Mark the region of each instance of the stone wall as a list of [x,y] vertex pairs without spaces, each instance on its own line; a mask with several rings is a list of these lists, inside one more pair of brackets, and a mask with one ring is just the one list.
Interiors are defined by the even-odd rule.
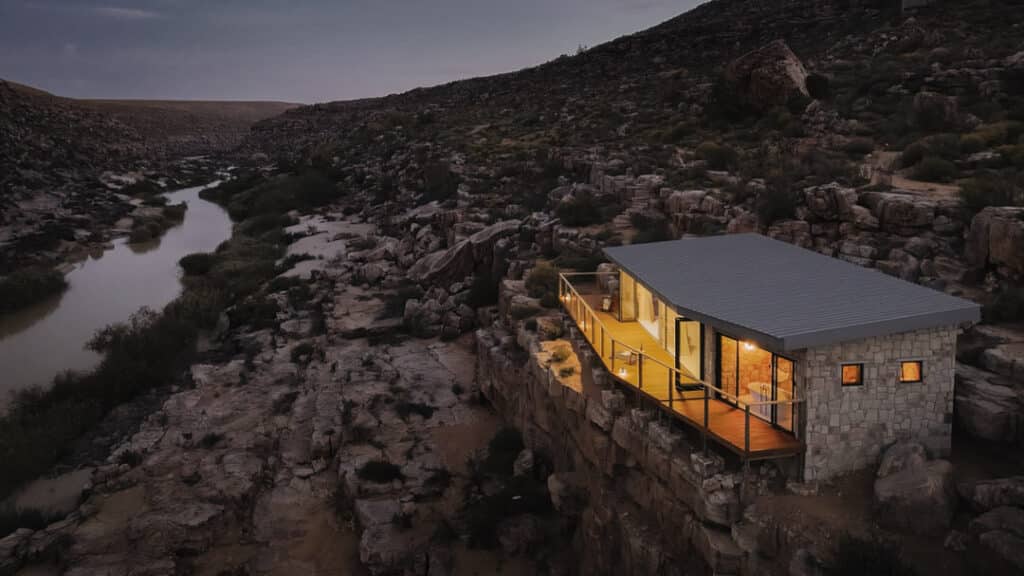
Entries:
[[[806,405],[806,431],[805,480],[820,480],[875,464],[881,451],[895,441],[913,439],[922,443],[936,456],[949,454],[952,430],[956,341],[959,330],[956,325],[861,340],[806,350],[796,358]],[[898,376],[901,360],[923,360],[923,381],[919,383],[901,383]],[[843,363],[863,363],[863,386],[841,386],[839,366]]]
[[[581,564],[577,573],[629,575],[679,573],[684,567],[705,564],[717,574],[752,574],[745,555],[730,532],[740,519],[740,472],[726,472],[723,458],[692,448],[683,433],[664,415],[637,407],[611,386],[608,374],[595,361],[582,337],[572,328],[570,342],[580,361],[582,378],[561,379],[549,364],[550,357],[533,332],[524,329],[521,322],[515,333],[498,326],[477,331],[477,379],[482,393],[506,421],[521,431],[528,447],[550,458],[555,470],[548,482],[556,508],[576,521],[575,543]],[[586,504],[567,510],[565,492],[577,492]],[[750,485],[757,485],[758,472],[754,472]]]

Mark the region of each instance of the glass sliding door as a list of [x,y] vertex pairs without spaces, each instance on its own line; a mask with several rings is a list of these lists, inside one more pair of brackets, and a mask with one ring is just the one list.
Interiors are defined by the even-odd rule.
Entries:
[[[718,344],[718,357],[719,361],[718,380],[718,387],[728,394],[734,397],[739,396],[739,369],[738,342],[734,339],[720,334]],[[732,398],[721,398],[731,403],[735,403]]]
[[672,342],[676,369],[680,371],[676,385],[676,389],[681,392],[703,390],[699,381],[704,379],[704,334],[703,325],[699,322],[676,315],[673,311],[674,325]]
[[620,291],[619,314],[619,321],[624,322],[635,321],[637,317],[636,304],[636,290],[637,284],[634,278],[620,269]]
[[660,301],[653,293],[640,283],[637,283],[635,288],[636,300],[636,318],[644,329],[655,339],[659,338],[658,322],[660,305]]
[[[775,400],[782,401],[792,400],[795,396],[795,386],[794,363],[789,359],[779,356],[775,356]],[[790,432],[794,432],[796,421],[793,404],[778,404],[775,408],[773,423]]]
[[791,400],[796,397],[794,367],[793,361],[761,348],[753,342],[742,341],[723,335],[718,336],[718,386],[728,394],[738,399],[738,403],[732,398],[723,398],[743,408],[750,405],[750,414],[792,433],[796,428],[796,415],[792,404],[762,404],[770,402]]

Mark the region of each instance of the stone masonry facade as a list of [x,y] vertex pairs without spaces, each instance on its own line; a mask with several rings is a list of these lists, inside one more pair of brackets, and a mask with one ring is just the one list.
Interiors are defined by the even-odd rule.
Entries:
[[[821,480],[876,464],[880,453],[893,442],[911,439],[921,442],[936,456],[948,455],[951,445],[953,413],[956,341],[959,330],[957,326],[947,326],[848,342],[805,350],[798,357],[798,373],[802,372],[803,394],[806,401],[805,453],[804,480]],[[863,363],[863,384],[859,386],[842,386],[840,373],[843,363]],[[923,376],[921,383],[902,383],[899,379],[901,361],[922,361]]]

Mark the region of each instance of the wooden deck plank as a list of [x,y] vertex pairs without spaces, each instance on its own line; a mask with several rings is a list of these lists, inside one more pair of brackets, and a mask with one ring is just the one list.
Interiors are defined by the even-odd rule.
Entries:
[[[671,383],[672,373],[668,366],[674,366],[675,360],[639,322],[620,322],[612,315],[599,310],[600,294],[582,294],[600,321],[592,326],[578,326],[609,372],[621,382],[638,389],[684,421],[700,429],[704,422],[704,410],[703,391],[689,391],[681,393]],[[708,404],[709,435],[742,454],[745,446],[745,410],[716,398],[710,398]],[[793,435],[778,428],[754,415],[750,416],[750,457],[755,458],[790,455],[802,451],[802,445]],[[643,360],[643,365],[627,363],[624,355],[612,357],[611,337],[642,352],[651,358]],[[699,379],[691,378],[690,382],[697,383]]]

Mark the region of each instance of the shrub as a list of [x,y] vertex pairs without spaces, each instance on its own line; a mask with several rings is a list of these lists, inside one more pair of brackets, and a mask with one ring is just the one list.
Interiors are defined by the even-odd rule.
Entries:
[[427,201],[437,200],[442,201],[454,197],[458,189],[458,179],[456,175],[452,173],[448,164],[443,162],[432,162],[423,167],[423,176],[425,197]]
[[397,480],[404,480],[404,476],[400,467],[390,462],[382,460],[371,460],[362,465],[356,472],[358,477],[363,480],[376,483],[388,483]]
[[738,157],[737,152],[732,148],[726,145],[722,145],[712,142],[704,142],[698,146],[696,152],[698,157],[704,160],[709,168],[713,170],[726,170],[735,164]]
[[417,402],[409,402],[403,401],[395,404],[394,407],[395,411],[402,420],[407,420],[409,416],[414,414],[418,415],[425,420],[429,420],[437,409],[428,404]]
[[874,141],[869,138],[855,138],[848,141],[843,147],[844,152],[852,156],[862,156],[873,152],[875,147]]
[[916,576],[917,572],[900,559],[898,549],[875,538],[865,539],[858,538],[846,533],[840,537],[833,560],[825,572],[830,576],[861,576],[869,574],[873,576]]
[[798,200],[798,195],[794,189],[794,185],[785,177],[777,174],[768,178],[766,189],[758,194],[755,209],[762,224],[769,225],[775,221],[794,217]]
[[125,464],[131,467],[135,467],[142,463],[144,457],[140,453],[134,450],[125,450],[118,455],[117,460],[118,464]]
[[291,349],[290,358],[293,363],[307,362],[312,356],[315,351],[313,344],[309,342],[303,342]]
[[36,509],[17,508],[8,504],[0,506],[0,539],[22,528],[34,530],[41,530],[50,524],[63,518],[61,515]]
[[527,275],[525,282],[525,286],[530,297],[536,298],[540,298],[547,294],[557,294],[559,277],[558,272],[553,266],[545,262],[539,262],[534,267]]
[[559,376],[563,378],[569,377],[575,374],[576,370],[574,366],[561,367],[559,371]]
[[957,167],[951,162],[942,158],[931,156],[927,156],[915,166],[913,173],[915,179],[930,182],[950,182],[957,174]]
[[606,261],[599,255],[574,256],[562,253],[556,260],[559,269],[567,269],[580,272],[592,272],[597,270],[598,265]]
[[285,414],[289,412],[296,399],[298,398],[299,392],[294,390],[283,394],[274,400],[272,410],[274,414]]
[[906,168],[914,166],[929,156],[949,160],[957,159],[962,152],[961,145],[961,138],[954,134],[940,134],[923,138],[907,146],[901,155],[900,162],[901,167]]
[[1008,288],[998,293],[993,301],[983,307],[983,317],[985,321],[990,323],[1003,322],[1019,322],[1024,320],[1024,289],[1018,288]]
[[222,441],[224,437],[223,434],[215,432],[208,432],[200,439],[199,444],[202,447],[206,449],[210,449],[214,447]]
[[818,100],[827,100],[831,98],[831,89],[828,77],[817,73],[810,73],[806,79],[806,87],[811,98]]
[[469,305],[475,308],[479,308],[493,305],[498,303],[500,278],[496,277],[490,270],[474,274],[470,288],[469,301]]
[[295,267],[295,265],[301,262],[316,259],[316,257],[308,253],[298,253],[296,254],[288,254],[275,268],[275,272],[280,275]]
[[961,182],[960,197],[964,204],[973,214],[989,206],[1015,206],[1024,204],[1024,188],[1020,176],[1016,179],[1010,175],[984,174]]
[[68,285],[63,274],[56,270],[33,268],[17,271],[0,280],[0,313],[11,312],[31,305],[64,291]]
[[256,297],[247,300],[231,308],[227,313],[232,326],[249,326],[256,330],[275,327],[277,323],[277,316],[279,309],[277,302],[273,298]]
[[485,472],[507,476],[511,475],[514,462],[524,447],[523,439],[519,431],[511,427],[503,427],[497,431],[488,444],[487,456],[483,464],[483,468]]
[[207,253],[195,253],[184,256],[178,261],[186,276],[197,276],[207,274],[215,263],[215,255]]
[[555,214],[560,220],[562,224],[572,227],[579,227],[588,226],[602,221],[602,215],[592,197],[588,195],[582,195],[566,201],[560,202],[556,208]]
[[562,345],[554,349],[551,354],[551,358],[554,362],[559,363],[566,361],[570,357],[572,353],[570,348],[566,345]]
[[[280,244],[247,236],[240,225],[231,240],[222,244],[215,254],[216,261],[204,276],[186,277],[184,293],[165,307],[161,314],[144,308],[125,322],[111,325],[98,332],[87,345],[103,356],[98,365],[90,374],[59,374],[48,389],[27,389],[15,394],[7,412],[0,419],[0,453],[4,460],[4,473],[0,475],[0,500],[27,480],[40,476],[65,456],[78,438],[113,408],[150,389],[169,385],[191,361],[199,329],[213,325],[230,300],[242,301],[273,276],[274,263],[283,249]],[[205,196],[221,201],[231,196],[214,194]]]
[[970,134],[961,136],[960,141],[960,148],[962,153],[967,154],[972,154],[984,150],[987,145],[983,138],[973,134]]
[[165,206],[162,210],[162,215],[167,221],[180,222],[184,219],[187,209],[187,204],[183,202],[178,204]]
[[378,239],[373,236],[357,236],[359,237],[352,238],[345,241],[347,248],[352,251],[362,251],[371,250],[378,245]]
[[631,220],[633,226],[637,231],[631,242],[633,244],[641,244],[645,243],[665,241],[673,239],[673,235],[666,219],[662,218],[652,218],[639,214],[634,214]]
[[1007,163],[1012,165],[1019,169],[1024,169],[1024,144],[1019,144],[1015,145],[1000,146],[997,151]]

